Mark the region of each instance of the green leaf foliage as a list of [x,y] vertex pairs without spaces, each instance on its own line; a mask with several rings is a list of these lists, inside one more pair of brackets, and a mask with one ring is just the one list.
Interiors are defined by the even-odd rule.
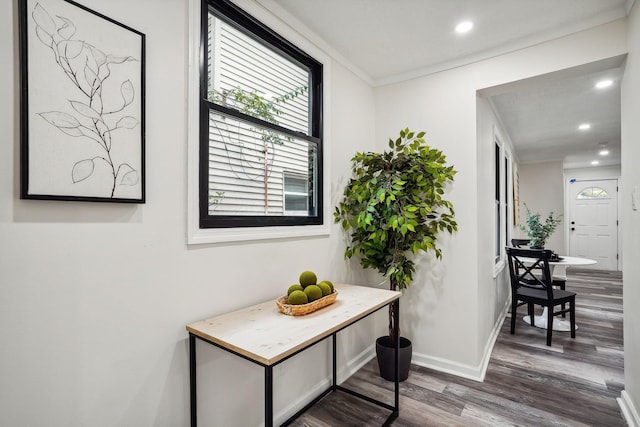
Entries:
[[549,236],[554,232],[556,228],[562,221],[562,215],[554,216],[554,212],[550,212],[545,221],[541,222],[539,213],[531,211],[528,206],[524,204],[526,211],[526,226],[522,225],[519,226],[521,230],[525,231],[530,239],[530,246],[535,247],[544,247]]
[[[255,90],[246,90],[238,86],[224,91],[212,90],[208,92],[208,101],[227,107],[232,108],[252,117],[261,119],[267,122],[278,125],[280,124],[277,117],[283,115],[283,112],[277,105],[293,100],[307,92],[308,86],[305,85],[294,89],[293,91],[281,95],[270,101],[266,99]],[[275,132],[265,129],[262,132],[262,138],[265,142],[269,142],[281,145],[285,144],[282,137]],[[292,141],[291,137],[286,137],[287,141]]]
[[411,284],[416,265],[410,258],[412,254],[433,251],[437,258],[441,258],[441,252],[437,245],[437,236],[442,232],[452,233],[457,230],[453,205],[443,198],[446,187],[452,182],[456,172],[453,167],[447,164],[445,155],[439,150],[429,147],[424,140],[425,132],[414,133],[407,128],[400,131],[399,139],[389,139],[390,150],[382,153],[358,152],[352,159],[352,177],[344,190],[342,199],[334,213],[335,222],[340,223],[350,237],[345,252],[346,258],[359,257],[362,267],[375,269],[390,279],[391,289],[404,288]]

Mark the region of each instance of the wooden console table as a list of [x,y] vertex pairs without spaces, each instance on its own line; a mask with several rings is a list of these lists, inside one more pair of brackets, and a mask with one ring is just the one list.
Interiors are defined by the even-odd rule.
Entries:
[[390,304],[396,304],[394,324],[397,330],[398,325],[400,292],[345,284],[335,284],[338,296],[335,303],[305,316],[289,316],[279,313],[274,300],[226,314],[187,325],[186,329],[189,333],[190,373],[191,427],[197,427],[196,362],[196,339],[199,339],[259,365],[265,367],[265,426],[269,427],[273,426],[273,367],[330,336],[333,336],[333,347],[332,384],[296,414],[281,425],[287,425],[329,393],[340,390],[392,411],[383,425],[389,425],[399,414],[398,350],[396,347],[396,365],[395,400],[393,406],[337,385],[336,350],[337,339],[336,333]]

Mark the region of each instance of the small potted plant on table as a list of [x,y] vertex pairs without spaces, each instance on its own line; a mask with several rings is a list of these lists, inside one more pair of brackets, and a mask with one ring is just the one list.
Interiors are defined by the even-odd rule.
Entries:
[[520,229],[526,232],[530,240],[529,246],[534,249],[543,249],[548,239],[562,221],[562,215],[553,216],[555,215],[551,211],[543,223],[540,219],[541,215],[530,210],[526,204],[524,204],[526,211],[526,225],[520,225]]
[[[352,159],[353,176],[344,191],[342,200],[335,209],[334,217],[350,235],[345,252],[346,258],[359,257],[362,267],[375,269],[389,280],[390,290],[402,290],[412,283],[415,265],[411,255],[431,251],[440,259],[442,254],[435,241],[440,232],[451,233],[457,229],[452,203],[443,198],[445,187],[452,182],[456,171],[446,163],[445,155],[439,150],[429,147],[424,140],[425,132],[415,133],[405,128],[396,140],[389,139],[390,151],[379,153],[357,153]],[[391,352],[396,346],[396,340],[400,339],[401,363],[399,381],[407,379],[411,357],[411,343],[408,339],[395,336],[393,324],[395,305],[391,304],[389,308],[389,336],[378,338],[376,348],[380,352],[389,347]],[[385,366],[378,352],[378,361],[382,376],[389,380],[395,380],[395,371],[392,366]]]

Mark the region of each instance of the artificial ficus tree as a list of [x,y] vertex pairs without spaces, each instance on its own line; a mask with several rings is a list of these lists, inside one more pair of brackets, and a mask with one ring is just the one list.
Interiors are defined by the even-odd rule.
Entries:
[[[424,138],[425,132],[414,133],[408,129],[401,130],[399,138],[389,140],[390,150],[382,153],[357,153],[352,159],[352,177],[344,190],[342,200],[335,209],[334,220],[340,223],[349,236],[345,253],[345,258],[358,257],[363,267],[375,269],[389,280],[391,290],[404,289],[412,283],[415,265],[411,255],[432,251],[439,260],[443,254],[437,245],[437,236],[442,232],[453,233],[457,228],[452,203],[443,198],[446,186],[453,182],[455,169],[446,163],[446,157],[442,152],[427,145]],[[391,303],[389,315],[389,335],[394,344],[398,337],[394,336],[393,313],[395,305]]]

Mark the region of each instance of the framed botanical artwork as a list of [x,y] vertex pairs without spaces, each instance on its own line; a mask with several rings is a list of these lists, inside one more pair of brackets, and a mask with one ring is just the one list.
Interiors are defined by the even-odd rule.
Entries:
[[145,203],[145,35],[97,12],[70,0],[20,0],[21,118],[21,199],[34,199]]

